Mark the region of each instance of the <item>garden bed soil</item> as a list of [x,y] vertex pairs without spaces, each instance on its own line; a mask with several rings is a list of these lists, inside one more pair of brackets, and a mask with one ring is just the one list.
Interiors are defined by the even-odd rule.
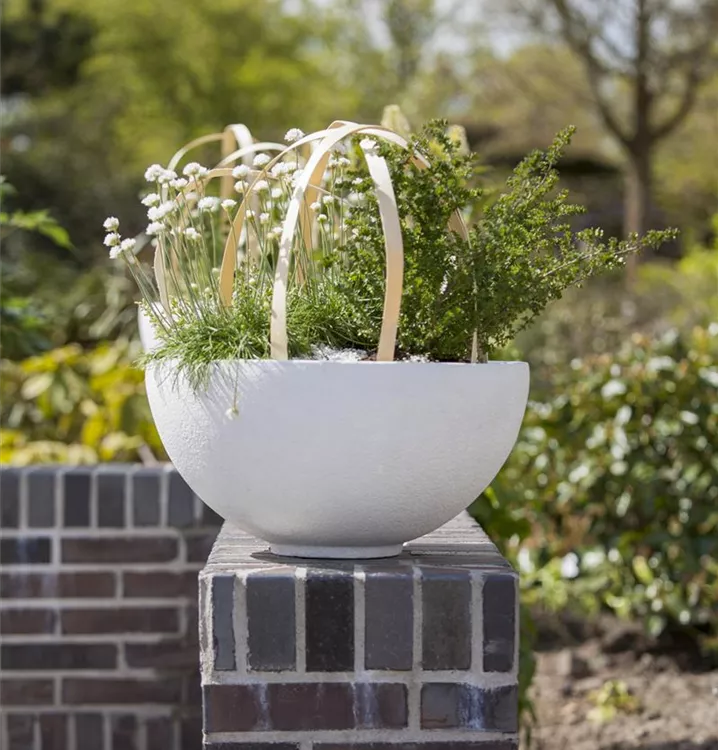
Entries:
[[[676,638],[653,644],[633,628],[611,621],[586,626],[564,621],[557,627],[546,627],[546,617],[539,620],[537,670],[532,690],[538,725],[533,730],[532,750],[617,750],[640,748],[644,750],[718,750],[718,670],[698,654],[692,644]],[[609,680],[623,681],[635,699],[633,712],[619,711],[615,719],[598,723],[588,717],[595,704],[593,694]]]

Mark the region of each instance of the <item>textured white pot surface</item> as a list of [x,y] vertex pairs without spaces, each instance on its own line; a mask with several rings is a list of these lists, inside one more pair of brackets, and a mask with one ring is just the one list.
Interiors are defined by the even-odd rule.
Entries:
[[198,496],[220,515],[268,542],[275,553],[311,557],[379,557],[397,554],[405,542],[436,529],[469,505],[491,482],[507,458],[517,438],[528,397],[529,369],[525,362],[492,362],[487,364],[240,360],[213,364],[207,388],[195,392],[170,364],[155,365],[147,371],[147,393],[157,428],[172,462]]

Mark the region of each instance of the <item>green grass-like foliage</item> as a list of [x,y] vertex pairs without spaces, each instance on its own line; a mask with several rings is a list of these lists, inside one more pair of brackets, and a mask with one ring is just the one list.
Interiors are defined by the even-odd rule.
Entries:
[[[404,289],[396,357],[419,355],[435,361],[468,361],[475,334],[482,360],[507,343],[566,289],[600,273],[621,267],[626,256],[647,247],[654,247],[674,234],[669,231],[653,232],[621,242],[614,238],[604,239],[601,229],[572,230],[571,219],[585,210],[569,202],[567,192],[558,190],[557,164],[570,141],[573,129],[562,130],[548,150],[532,152],[515,168],[502,191],[491,192],[485,170],[450,135],[445,122],[436,121],[411,138],[410,148],[427,156],[431,166],[422,170],[412,162],[411,153],[389,144],[378,145],[390,168],[400,213],[405,257]],[[347,145],[348,167],[328,183],[327,191],[336,198],[332,208],[324,207],[319,250],[304,254],[298,242],[288,295],[288,332],[291,357],[309,357],[314,346],[355,347],[371,353],[377,346],[383,311],[385,265],[383,236],[376,198],[356,140]],[[175,360],[199,385],[210,363],[220,359],[268,357],[271,282],[276,248],[270,241],[256,273],[238,269],[233,307],[203,303],[201,314],[187,314],[187,305],[174,323],[158,331],[164,345],[147,357],[147,361]],[[458,208],[469,224],[468,242],[447,229],[449,218]],[[297,264],[302,262],[303,274],[297,275]]]

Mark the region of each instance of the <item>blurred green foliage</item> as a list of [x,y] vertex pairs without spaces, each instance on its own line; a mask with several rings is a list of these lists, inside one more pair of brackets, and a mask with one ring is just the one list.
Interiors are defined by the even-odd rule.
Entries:
[[520,566],[526,601],[539,601],[558,610],[572,603],[593,613],[602,608],[643,622],[651,635],[658,635],[669,625],[689,630],[707,646],[718,647],[718,460],[718,324],[686,332],[670,331],[659,338],[635,335],[614,353],[574,360],[571,367],[555,372],[552,398],[530,404],[519,440],[509,461],[495,481],[488,499],[477,502],[473,509],[493,536],[508,539],[506,550]]
[[120,341],[87,351],[75,343],[17,362],[0,359],[0,462],[21,465],[44,463],[90,464],[109,461],[138,461],[164,457],[164,452],[154,427],[145,395],[143,373],[131,364],[138,354],[137,346]]

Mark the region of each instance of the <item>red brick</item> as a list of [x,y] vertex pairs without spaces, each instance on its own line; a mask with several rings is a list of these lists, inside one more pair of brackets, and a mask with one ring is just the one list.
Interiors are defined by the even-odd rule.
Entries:
[[63,539],[62,544],[62,562],[93,564],[168,562],[176,559],[178,550],[177,539],[168,537],[90,537]]
[[123,593],[124,597],[143,598],[173,598],[186,597],[196,601],[198,584],[197,579],[198,575],[196,571],[178,572],[155,571],[149,572],[140,572],[128,571],[123,574]]
[[52,680],[42,679],[2,679],[0,683],[0,706],[41,705],[52,705],[54,701],[54,684]]
[[62,703],[73,705],[92,704],[96,705],[105,704],[163,704],[176,705],[181,699],[181,680],[163,679],[157,680],[81,678],[66,678],[62,684]]
[[270,724],[272,729],[291,731],[304,731],[354,728],[355,724],[353,697],[353,686],[348,683],[314,683],[290,684],[271,684],[267,686],[268,699],[270,708]]
[[25,609],[7,609],[0,611],[0,632],[7,635],[14,634],[52,634],[55,630],[57,619],[56,610],[41,608]]
[[198,663],[198,647],[195,639],[173,639],[152,643],[125,643],[125,658],[128,666],[132,668],[177,669],[194,669]]
[[151,633],[176,632],[178,628],[178,613],[176,608],[119,608],[113,607],[101,609],[71,609],[63,610],[61,614],[61,625],[62,633],[66,634]]
[[207,685],[203,687],[204,732],[240,731],[251,731],[259,727],[262,718],[257,686],[253,685]]
[[115,576],[113,572],[91,573],[49,573],[11,573],[0,575],[0,589],[3,599],[56,598],[92,598],[113,597],[115,593]]

